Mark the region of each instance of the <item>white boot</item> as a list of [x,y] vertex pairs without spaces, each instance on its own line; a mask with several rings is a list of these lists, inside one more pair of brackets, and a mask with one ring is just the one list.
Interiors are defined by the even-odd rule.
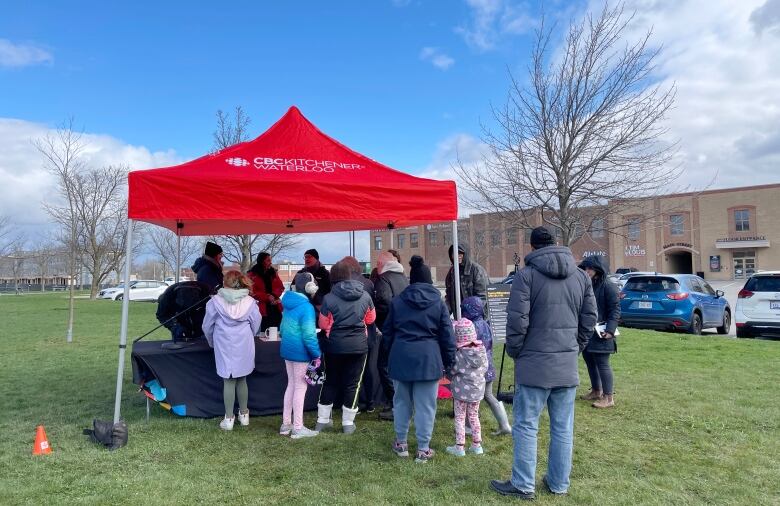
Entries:
[[351,434],[355,432],[356,426],[354,422],[355,418],[358,413],[359,409],[351,409],[344,406],[342,408],[342,429],[345,434]]
[[319,432],[327,428],[333,428],[333,423],[331,417],[331,413],[333,405],[327,405],[318,404],[318,416],[315,431]]
[[497,408],[493,409],[491,405],[491,410],[499,426],[498,430],[492,433],[495,436],[509,434],[511,434],[512,430],[508,420],[508,416],[506,412],[505,407],[503,402],[499,402]]

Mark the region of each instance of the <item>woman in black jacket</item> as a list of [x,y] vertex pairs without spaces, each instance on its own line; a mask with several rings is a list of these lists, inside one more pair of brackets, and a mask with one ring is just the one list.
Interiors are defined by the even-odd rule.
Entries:
[[617,352],[615,334],[620,316],[620,301],[618,288],[605,277],[606,272],[600,256],[589,256],[579,265],[591,278],[598,309],[598,323],[605,327],[603,332],[595,331],[583,352],[583,357],[587,365],[592,387],[589,393],[580,398],[595,401],[592,406],[598,408],[608,408],[614,406],[613,389],[613,374],[609,361],[610,355]]

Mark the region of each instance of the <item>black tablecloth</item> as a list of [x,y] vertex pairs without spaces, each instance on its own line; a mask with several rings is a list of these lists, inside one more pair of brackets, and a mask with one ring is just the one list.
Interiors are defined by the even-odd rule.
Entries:
[[[133,383],[140,384],[156,379],[168,391],[164,402],[173,405],[185,405],[186,416],[199,417],[209,417],[224,416],[223,382],[216,372],[214,353],[205,341],[200,341],[180,349],[165,349],[161,346],[172,341],[139,341],[132,346]],[[249,392],[249,410],[252,415],[280,414],[283,407],[283,398],[287,383],[285,363],[279,354],[279,342],[267,342],[256,339],[255,370],[247,379]],[[361,391],[361,406],[364,410],[370,397],[375,404],[383,401],[378,386],[378,381],[373,381],[373,392]],[[306,392],[305,410],[316,409],[320,386],[310,386]],[[371,357],[365,373],[373,378],[377,376],[375,357]]]

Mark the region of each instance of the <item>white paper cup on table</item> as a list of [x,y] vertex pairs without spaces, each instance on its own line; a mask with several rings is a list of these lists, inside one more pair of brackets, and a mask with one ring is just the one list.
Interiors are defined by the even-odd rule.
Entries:
[[265,332],[264,334],[265,338],[269,341],[278,341],[279,339],[278,327],[269,327]]

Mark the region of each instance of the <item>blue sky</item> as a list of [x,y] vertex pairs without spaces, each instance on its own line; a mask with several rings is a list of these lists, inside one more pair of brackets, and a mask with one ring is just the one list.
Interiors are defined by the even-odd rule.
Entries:
[[[539,24],[542,2],[517,0],[378,0],[342,2],[6,2],[0,17],[0,212],[33,237],[50,222],[40,203],[52,197],[54,187],[30,141],[45,134],[72,114],[90,145],[89,164],[123,163],[135,169],[172,165],[200,156],[211,149],[216,111],[242,106],[252,119],[250,134],[257,137],[293,104],[323,130],[359,152],[402,171],[438,178],[453,178],[451,166],[458,153],[468,161],[481,153],[480,124],[492,125],[491,105],[503,105],[509,84],[508,69],[524,79],[533,29]],[[654,80],[677,87],[677,101],[668,119],[669,139],[681,143],[677,160],[685,169],[681,185],[720,187],[777,182],[780,159],[780,65],[780,0],[626,0],[626,11],[637,11],[625,38],[633,40],[652,29],[651,46],[663,46]],[[601,8],[603,0],[543,1],[548,20],[558,23],[551,50],[555,51],[568,22]],[[317,244],[327,262],[343,256],[347,246],[340,236],[331,240],[307,237],[291,258],[299,258],[304,248]],[[363,232],[359,256],[368,257],[368,236]]]
[[[469,44],[458,28],[474,27],[474,9],[462,2],[353,2],[203,2],[52,3],[19,2],[5,7],[0,23],[0,37],[13,41],[28,42],[47,50],[53,59],[47,64],[4,71],[0,83],[2,115],[53,125],[72,113],[87,131],[104,132],[135,145],[144,145],[153,151],[173,149],[185,159],[199,156],[210,148],[216,110],[242,105],[252,118],[252,133],[256,136],[294,104],[323,129],[359,151],[402,170],[416,172],[428,165],[437,142],[455,132],[478,133],[480,120],[488,118],[490,102],[503,99],[507,84],[506,67],[523,64],[529,38],[521,33],[503,38],[489,52]],[[423,54],[445,55],[436,68],[431,58],[423,59]],[[521,11],[534,15],[530,6]]]

